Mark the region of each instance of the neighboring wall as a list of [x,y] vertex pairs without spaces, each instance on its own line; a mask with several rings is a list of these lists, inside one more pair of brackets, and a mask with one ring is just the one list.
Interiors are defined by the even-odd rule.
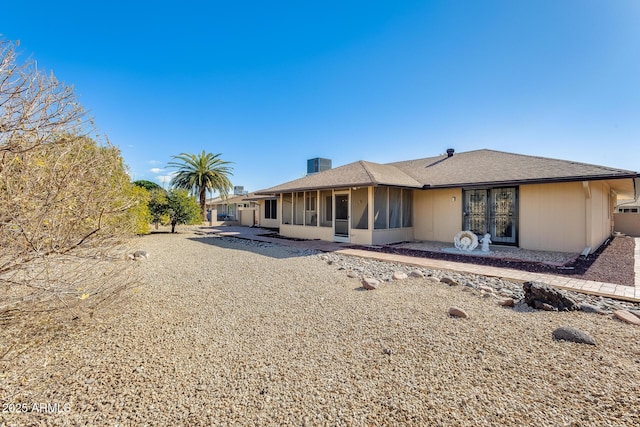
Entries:
[[419,240],[430,241],[453,242],[455,235],[461,230],[462,224],[462,189],[436,189],[434,190],[418,190],[414,191],[414,219],[413,221],[414,239]]
[[237,209],[237,213],[238,217],[237,219],[242,226],[253,226],[257,224],[257,208],[248,208],[242,207]]
[[623,233],[630,236],[636,237],[640,237],[640,213],[614,213],[614,230],[618,232]]

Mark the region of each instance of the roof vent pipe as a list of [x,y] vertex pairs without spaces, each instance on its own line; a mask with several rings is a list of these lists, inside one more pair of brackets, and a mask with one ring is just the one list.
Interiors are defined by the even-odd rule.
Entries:
[[452,157],[455,151],[454,149],[450,148],[446,150],[447,155],[448,157]]

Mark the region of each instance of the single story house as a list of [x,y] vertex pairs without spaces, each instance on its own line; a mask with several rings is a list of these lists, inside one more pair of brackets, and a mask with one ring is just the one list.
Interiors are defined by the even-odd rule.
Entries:
[[244,200],[248,196],[246,195],[230,195],[226,197],[219,197],[212,199],[206,199],[206,209],[210,212],[215,212],[217,217],[212,220],[229,220],[233,221],[238,220],[238,214],[240,209],[254,207],[256,203]]
[[376,245],[413,240],[451,242],[459,231],[470,230],[480,236],[490,232],[493,244],[512,245],[531,250],[574,252],[594,252],[613,232],[613,213],[618,197],[638,198],[640,176],[637,172],[576,162],[496,151],[487,149],[458,153],[451,149],[445,154],[434,157],[384,164],[360,161],[306,176],[256,193],[271,197],[270,215],[275,211],[281,235],[291,237],[346,242],[365,245]]

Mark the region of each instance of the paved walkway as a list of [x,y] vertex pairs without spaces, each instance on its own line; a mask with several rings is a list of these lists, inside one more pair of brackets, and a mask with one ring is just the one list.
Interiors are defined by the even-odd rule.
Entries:
[[502,278],[518,282],[531,281],[539,281],[561,289],[640,303],[640,238],[635,238],[635,287],[615,284],[577,279],[570,276],[564,276],[527,272],[513,269],[501,268],[464,263],[452,262],[441,260],[375,252],[362,249],[347,248],[352,244],[331,242],[316,240],[293,240],[264,236],[266,230],[258,228],[225,226],[208,228],[202,232],[253,240],[281,244],[306,249],[310,249],[390,262],[399,263],[433,269],[455,271]]

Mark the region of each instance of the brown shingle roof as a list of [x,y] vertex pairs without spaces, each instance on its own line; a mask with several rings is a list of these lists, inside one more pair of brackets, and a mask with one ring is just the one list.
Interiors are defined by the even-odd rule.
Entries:
[[443,155],[434,157],[384,164],[362,161],[356,162],[288,182],[256,193],[261,194],[268,194],[315,189],[356,187],[361,186],[391,186],[411,188],[439,188],[490,185],[512,185],[516,184],[611,179],[632,178],[640,176],[637,172],[576,162],[483,149],[469,152],[457,153],[450,157]]
[[445,187],[456,187],[489,184],[493,185],[542,182],[554,182],[584,180],[624,178],[638,176],[636,172],[613,168],[570,161],[533,156],[484,149],[454,154],[453,157],[441,156],[393,163],[389,164],[398,168],[430,188]]
[[272,194],[295,191],[301,191],[313,189],[358,187],[363,186],[388,186],[418,188],[422,188],[422,184],[395,166],[387,165],[364,161],[359,161],[315,174],[313,174],[273,187],[255,192],[258,194]]

